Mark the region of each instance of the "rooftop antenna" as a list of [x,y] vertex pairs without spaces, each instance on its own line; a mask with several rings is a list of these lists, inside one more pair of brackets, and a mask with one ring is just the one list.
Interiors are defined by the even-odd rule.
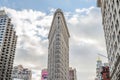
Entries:
[[98,55],[108,59],[108,57],[99,53],[98,54]]

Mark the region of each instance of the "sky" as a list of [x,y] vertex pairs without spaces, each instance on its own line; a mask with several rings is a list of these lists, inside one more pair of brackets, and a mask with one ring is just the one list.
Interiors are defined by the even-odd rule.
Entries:
[[[41,76],[41,70],[45,68],[47,68],[48,46],[48,39],[47,39],[54,13],[57,8],[61,8],[63,10],[66,20],[70,35],[70,40],[69,44],[70,48],[69,54],[69,62],[70,67],[76,68],[77,72],[77,80],[94,80],[96,73],[96,62],[98,55],[98,53],[102,54],[106,56],[107,55],[106,50],[104,35],[104,33],[102,23],[101,13],[100,8],[96,8],[96,0],[0,0],[0,10],[4,9],[11,19],[12,19],[12,23],[14,24],[18,37],[17,46],[15,56],[14,65],[18,65],[20,64],[32,70],[32,80],[40,80]],[[103,62],[107,62],[107,59],[103,57],[100,57]]]

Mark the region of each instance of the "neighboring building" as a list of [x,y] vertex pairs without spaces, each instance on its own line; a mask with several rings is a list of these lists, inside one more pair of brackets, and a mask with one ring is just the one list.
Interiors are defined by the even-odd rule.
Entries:
[[63,12],[62,13],[61,9],[57,9],[54,15],[54,16],[51,26],[48,38],[49,40],[48,60],[48,80],[69,80],[69,37],[70,37],[67,26]]
[[15,66],[13,69],[12,76],[12,80],[32,80],[32,74],[31,70],[30,70],[27,68],[23,68],[23,66],[21,65],[17,65],[19,66]]
[[96,80],[102,80],[101,72],[102,66],[103,65],[101,59],[100,61],[100,57],[97,61],[97,65],[95,66],[97,66],[96,71]]
[[70,66],[69,71],[69,80],[77,80],[76,69],[72,69]]
[[109,71],[109,66],[103,66],[102,69],[101,73],[102,77],[102,80],[110,80]]
[[41,80],[47,80],[48,77],[48,73],[47,69],[43,69],[41,73]]
[[[76,69],[72,69],[72,67],[70,67],[69,70],[69,80],[77,80],[76,71]],[[47,80],[48,78],[48,73],[47,69],[43,69],[41,73],[41,80]]]
[[2,10],[0,12],[0,80],[11,80],[11,74],[12,72],[13,64],[15,53],[16,46],[17,40],[16,32],[11,22],[11,20],[5,12],[6,11]]
[[98,7],[101,7],[102,17],[102,22],[105,36],[106,42],[107,51],[109,64],[110,66],[110,76],[111,80],[120,80],[120,0],[99,0],[97,1]]
[[95,78],[95,80],[98,80],[98,78]]
[[22,79],[12,79],[15,80],[24,80]]
[[109,64],[108,63],[104,63],[104,65],[101,60],[99,59],[101,58],[98,58],[97,63],[96,73],[96,77],[95,80],[110,80],[109,73]]

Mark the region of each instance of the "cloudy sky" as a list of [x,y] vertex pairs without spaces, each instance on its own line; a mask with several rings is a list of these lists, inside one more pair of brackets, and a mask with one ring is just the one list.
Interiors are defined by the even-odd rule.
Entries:
[[[33,74],[33,80],[40,80],[41,74],[41,69],[46,68],[47,66],[48,46],[48,40],[47,38],[50,27],[54,13],[57,8],[61,8],[64,12],[64,13],[69,31],[71,36],[70,39],[70,52],[69,50],[70,58],[70,66],[77,69],[77,79],[80,80],[94,80],[96,72],[96,61],[98,56],[97,54],[99,53],[105,55],[106,55],[106,51],[105,44],[103,29],[102,25],[101,14],[100,9],[96,7],[96,0],[0,0],[0,10],[4,9],[7,13],[12,19],[12,23],[13,23],[16,29],[18,37],[17,47],[15,57],[15,62],[14,60],[15,65],[17,65],[21,64],[25,67],[27,67],[31,69]],[[102,57],[100,58],[105,62],[108,60]]]

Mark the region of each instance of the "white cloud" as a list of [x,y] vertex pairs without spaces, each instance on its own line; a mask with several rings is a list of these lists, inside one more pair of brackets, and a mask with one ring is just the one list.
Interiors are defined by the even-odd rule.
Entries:
[[[105,45],[104,40],[102,27],[101,16],[100,10],[94,7],[90,7],[90,8],[77,9],[73,12],[64,12],[68,26],[69,31],[71,36],[70,39],[70,66],[74,67],[78,70],[77,71],[78,80],[93,80],[93,78],[95,75],[96,65],[96,61],[97,53],[101,53],[105,55],[106,55]],[[12,19],[12,21],[15,26],[17,33],[18,37],[18,41],[16,53],[15,58],[15,63],[24,65],[24,66],[28,67],[33,70],[33,80],[40,80],[40,72],[43,68],[47,67],[47,56],[48,42],[47,38],[51,23],[53,15],[53,14],[55,10],[54,8],[50,10],[50,13],[48,14],[44,12],[32,10],[33,9],[27,10],[25,9],[20,11],[4,7],[0,8],[2,9],[4,8]],[[104,60],[107,60],[103,58],[101,58]]]
[[85,8],[81,9],[77,9],[75,10],[77,13],[88,12],[89,10]]

